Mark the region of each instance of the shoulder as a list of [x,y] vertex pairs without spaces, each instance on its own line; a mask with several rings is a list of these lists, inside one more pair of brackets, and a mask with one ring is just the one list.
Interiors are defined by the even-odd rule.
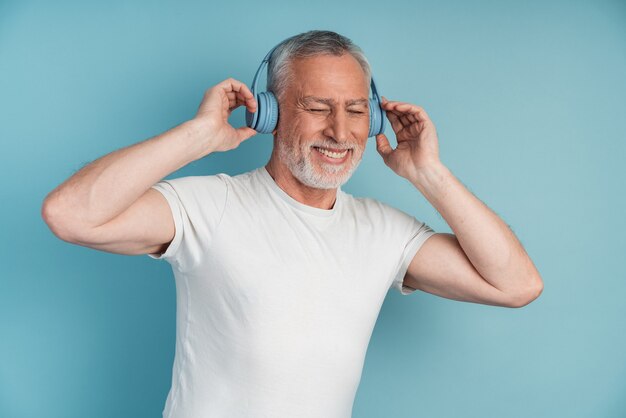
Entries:
[[169,179],[162,180],[163,182],[167,182],[171,184],[176,185],[192,187],[200,187],[204,185],[209,185],[212,183],[219,183],[231,178],[228,174],[222,173],[210,175],[205,175],[187,176]]
[[412,216],[403,211],[392,206],[382,201],[369,197],[356,197],[346,193],[344,193],[345,200],[349,203],[346,204],[351,207],[358,214],[375,219],[383,217],[386,218],[412,218]]
[[195,207],[199,212],[204,207],[213,204],[217,210],[223,207],[228,196],[230,187],[229,185],[231,177],[227,174],[223,173],[217,173],[219,174],[188,176],[162,180],[151,187],[173,200],[180,202],[186,209],[191,210]]
[[395,235],[399,235],[413,230],[420,225],[420,221],[413,216],[385,202],[369,197],[355,197],[351,195],[346,195],[344,201],[348,213],[348,217],[354,219],[354,222],[361,228],[369,228],[380,232],[385,231],[390,234]]
[[177,193],[190,194],[200,194],[213,192],[224,189],[227,187],[229,175],[224,173],[218,173],[220,174],[209,175],[187,176],[169,179],[163,179],[154,186],[172,187]]

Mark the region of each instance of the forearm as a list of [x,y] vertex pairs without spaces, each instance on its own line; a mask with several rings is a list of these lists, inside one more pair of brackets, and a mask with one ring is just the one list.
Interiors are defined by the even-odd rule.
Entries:
[[52,191],[45,199],[44,210],[54,221],[75,229],[95,227],[110,221],[129,207],[154,184],[168,175],[191,162],[209,153],[202,149],[201,141],[196,136],[201,135],[200,129],[192,120],[179,125],[157,136],[118,150],[99,158],[81,169]]
[[540,286],[541,280],[534,265],[521,244],[506,223],[462,185],[460,181],[441,163],[427,170],[422,170],[417,177],[410,181],[427,199],[442,216],[451,228],[463,250],[474,267],[483,278],[501,291],[513,294],[525,294],[529,287]]

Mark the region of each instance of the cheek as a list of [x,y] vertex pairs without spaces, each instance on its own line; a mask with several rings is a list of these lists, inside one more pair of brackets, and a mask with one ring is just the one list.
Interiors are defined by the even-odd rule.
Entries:
[[358,138],[364,138],[364,139],[361,145],[364,148],[368,138],[369,130],[369,125],[370,124],[366,123],[364,128],[361,128],[359,131]]
[[297,120],[297,127],[299,131],[305,136],[309,136],[312,134],[319,132],[323,130],[325,125],[324,119],[318,116],[313,115],[309,115],[303,114]]
[[324,124],[306,117],[296,117],[291,119],[289,125],[282,126],[278,131],[279,137],[288,139],[291,143],[291,148],[299,148],[307,151],[310,143],[321,138],[321,132],[324,128]]
[[363,135],[362,138],[366,138],[358,141],[356,145],[359,153],[363,153],[365,150],[367,143],[368,140],[367,135],[369,131],[369,126],[368,129]]
[[293,114],[292,112],[284,112],[279,115],[279,122],[277,128],[277,132],[281,134],[281,137],[286,137],[293,138],[299,136],[299,132],[303,132],[303,126],[306,126],[304,122],[301,117],[297,114]]
[[[363,117],[358,123],[358,130],[361,138],[367,138],[367,136],[369,132],[369,128],[370,122],[369,117]],[[363,146],[365,143],[364,141]]]

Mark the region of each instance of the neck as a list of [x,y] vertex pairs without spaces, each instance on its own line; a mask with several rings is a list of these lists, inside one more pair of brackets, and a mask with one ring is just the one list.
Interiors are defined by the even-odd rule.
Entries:
[[337,189],[319,189],[308,186],[300,182],[291,172],[288,167],[281,163],[272,154],[272,157],[265,167],[270,175],[274,180],[277,185],[291,197],[300,203],[317,208],[329,210],[333,208],[336,198]]

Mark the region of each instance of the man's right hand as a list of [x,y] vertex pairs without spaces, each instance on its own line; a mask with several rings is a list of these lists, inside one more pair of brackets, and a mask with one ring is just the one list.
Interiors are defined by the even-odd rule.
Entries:
[[201,138],[207,141],[206,145],[209,152],[222,152],[237,148],[240,143],[256,134],[255,130],[246,126],[235,128],[227,122],[233,110],[243,105],[251,112],[257,112],[257,103],[252,93],[245,84],[233,78],[229,78],[208,89],[205,93],[196,115],[192,120],[201,126],[201,131],[209,133],[209,137]]

